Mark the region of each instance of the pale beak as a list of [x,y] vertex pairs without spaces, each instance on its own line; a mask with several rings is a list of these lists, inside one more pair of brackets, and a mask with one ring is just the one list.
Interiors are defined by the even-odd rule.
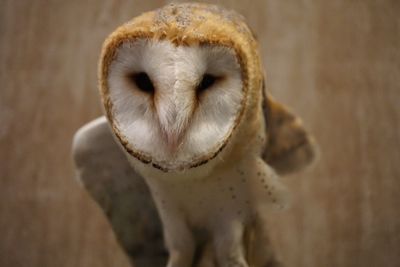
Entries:
[[174,88],[172,91],[159,97],[157,103],[156,103],[161,132],[165,138],[166,144],[171,153],[176,153],[180,146],[193,114],[195,99],[195,94],[192,89],[181,90]]

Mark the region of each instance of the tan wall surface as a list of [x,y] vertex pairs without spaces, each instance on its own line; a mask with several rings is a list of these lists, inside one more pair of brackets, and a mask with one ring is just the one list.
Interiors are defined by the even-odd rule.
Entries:
[[[316,267],[327,266],[400,266],[400,1],[349,1],[345,0],[321,1],[227,1],[217,1],[244,14],[260,40],[267,76],[267,86],[280,101],[288,105],[303,118],[305,124],[316,137],[320,147],[320,160],[305,172],[284,178],[293,193],[293,206],[287,211],[275,214],[269,219],[273,239],[281,257],[288,266]],[[101,114],[96,85],[96,63],[102,40],[119,24],[144,11],[158,7],[166,1],[90,1],[0,0],[0,267],[28,267],[77,267],[128,266],[128,262],[117,245],[107,221],[99,209],[74,179],[74,173],[70,157],[71,136],[78,127]]]

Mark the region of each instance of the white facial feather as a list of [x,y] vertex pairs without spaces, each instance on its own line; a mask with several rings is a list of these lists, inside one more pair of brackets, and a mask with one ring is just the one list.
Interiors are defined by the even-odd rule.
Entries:
[[[128,143],[137,150],[151,157],[154,162],[161,163],[171,168],[177,168],[181,165],[191,162],[218,148],[222,142],[232,130],[236,119],[239,115],[243,94],[243,90],[240,67],[232,49],[219,46],[176,46],[168,41],[156,41],[142,39],[132,42],[124,42],[117,51],[109,70],[108,80],[115,124]],[[146,73],[154,86],[154,96],[150,93],[141,91],[134,82],[127,77],[134,73]],[[218,78],[214,84],[202,92],[197,92],[197,88],[206,73]]]

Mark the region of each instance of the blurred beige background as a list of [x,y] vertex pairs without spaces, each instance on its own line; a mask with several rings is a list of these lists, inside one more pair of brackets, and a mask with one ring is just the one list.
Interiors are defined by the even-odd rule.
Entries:
[[[267,86],[275,96],[303,118],[305,124],[316,137],[320,145],[321,154],[319,162],[301,174],[283,178],[293,193],[293,208],[270,217],[270,229],[279,254],[287,266],[315,267],[400,266],[400,14],[400,1],[297,0],[239,1],[216,1],[241,12],[258,35],[267,72]],[[75,180],[70,155],[71,137],[78,127],[101,114],[96,85],[96,64],[102,41],[117,26],[141,12],[159,7],[167,1],[109,1],[56,1],[0,0],[0,267],[11,267],[85,267],[128,266],[128,262],[116,242],[110,227],[101,211]]]

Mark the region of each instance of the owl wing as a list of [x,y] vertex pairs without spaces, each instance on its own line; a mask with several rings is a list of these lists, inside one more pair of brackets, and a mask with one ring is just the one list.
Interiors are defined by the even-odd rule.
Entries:
[[148,188],[143,179],[133,170],[121,148],[115,140],[107,121],[105,117],[101,117],[87,124],[77,131],[74,137],[72,152],[79,179],[93,198],[99,205],[109,220],[119,242],[129,256],[134,265],[140,267],[157,266],[164,266],[166,261],[166,251],[164,250],[161,223]]
[[263,110],[267,134],[267,143],[263,152],[263,159],[280,174],[288,174],[299,170],[310,164],[315,159],[316,153],[316,145],[312,136],[308,134],[302,123],[300,118],[291,113],[287,108],[273,99],[264,89]]

